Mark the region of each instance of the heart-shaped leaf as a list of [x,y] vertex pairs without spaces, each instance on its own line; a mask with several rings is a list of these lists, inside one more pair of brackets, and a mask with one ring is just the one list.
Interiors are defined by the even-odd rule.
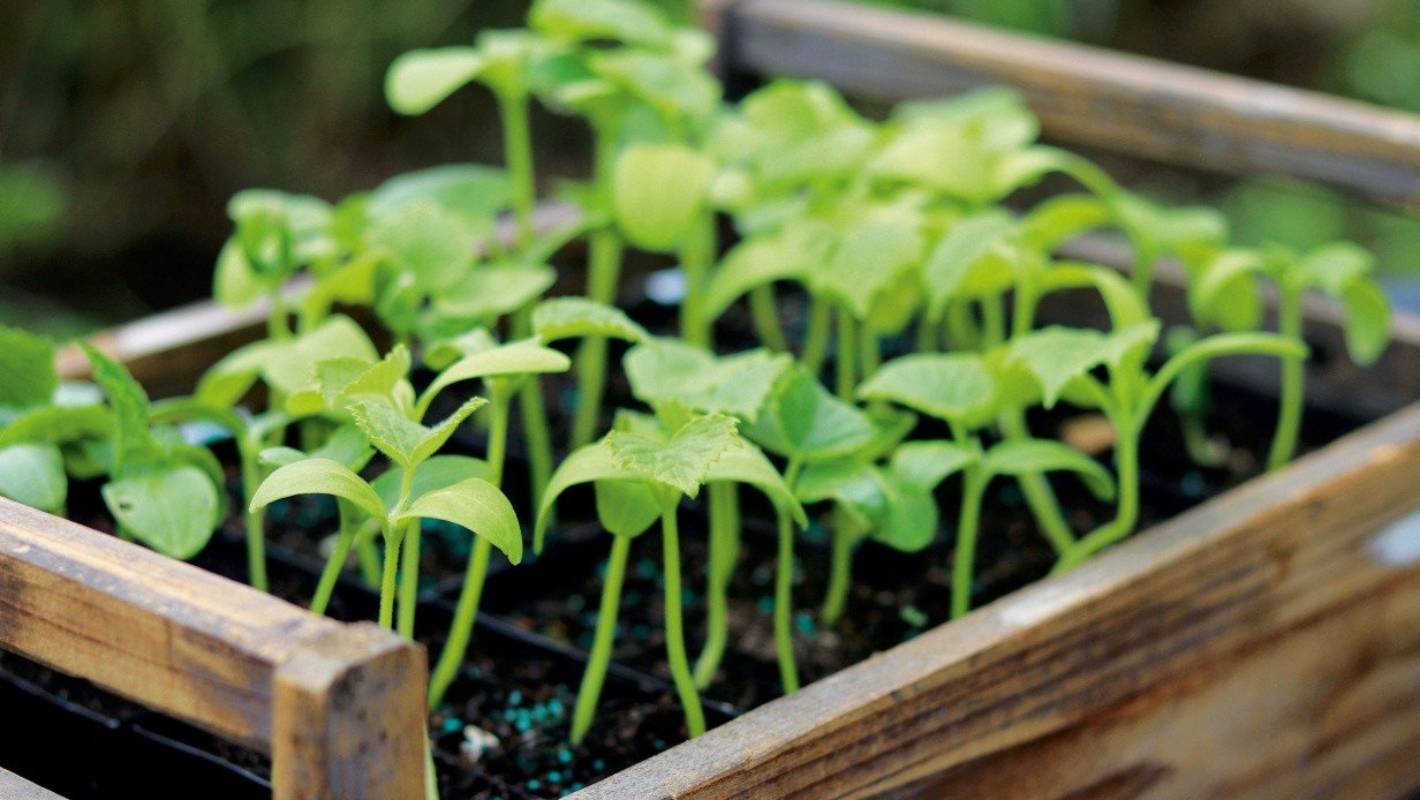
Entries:
[[631,349],[624,358],[623,365],[636,397],[651,404],[677,400],[699,411],[732,414],[751,420],[758,415],[775,384],[790,366],[791,358],[761,349],[718,358],[706,350],[677,339],[660,338],[649,340]]
[[859,387],[858,393],[861,398],[892,401],[929,415],[971,427],[983,424],[993,417],[998,407],[998,391],[990,369],[981,357],[975,354],[955,353],[951,354],[918,354],[901,357],[887,363]]
[[782,378],[759,416],[746,432],[751,439],[773,452],[809,463],[854,453],[872,443],[876,434],[875,426],[860,409],[833,396],[814,377],[801,367],[794,367]]
[[580,297],[563,297],[542,301],[533,310],[533,327],[536,337],[545,344],[569,338],[590,337],[615,338],[634,343],[647,339],[649,335],[641,325],[633,321],[621,309]]
[[496,486],[481,478],[468,478],[457,483],[422,494],[410,504],[406,510],[396,515],[394,523],[409,519],[426,518],[440,520],[458,525],[487,540],[507,557],[511,563],[517,564],[522,560],[523,541],[515,511],[506,497]]
[[218,489],[203,470],[193,466],[183,465],[142,471],[108,483],[102,489],[103,500],[120,527],[139,541],[164,554],[179,559],[191,559],[203,549],[219,522],[220,499]]
[[697,496],[715,462],[738,441],[737,424],[734,418],[720,414],[707,414],[692,419],[666,440],[639,433],[614,431],[607,435],[606,442],[617,465],[643,479],[668,486],[691,498]]
[[407,469],[414,468],[439,450],[462,422],[488,401],[482,398],[471,398],[432,429],[410,419],[385,400],[377,398],[360,398],[352,401],[349,408],[356,423],[375,447],[396,463]]
[[62,454],[55,444],[23,443],[0,447],[0,495],[32,507],[53,513],[62,513],[66,503],[68,482]]
[[686,236],[703,212],[714,165],[706,156],[686,146],[671,144],[635,144],[624,150],[616,162],[613,177],[613,203],[617,222],[629,241],[641,248],[656,252],[671,252]]
[[250,504],[250,510],[256,511],[278,500],[298,495],[313,494],[329,495],[349,501],[369,515],[378,519],[384,519],[387,507],[371,486],[344,464],[325,458],[306,458],[280,467],[270,474],[257,489]]

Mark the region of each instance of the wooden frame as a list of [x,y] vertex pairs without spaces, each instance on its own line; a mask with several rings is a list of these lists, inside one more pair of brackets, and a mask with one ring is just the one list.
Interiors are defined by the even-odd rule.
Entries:
[[271,752],[275,795],[280,800],[422,798],[425,665],[423,648],[367,623],[347,625],[316,616],[270,595],[107,535],[0,498],[0,646],[237,741]]
[[[1411,476],[1420,470],[1420,406],[1414,406],[1129,541],[1068,575],[1047,579],[579,792],[580,800],[842,797],[1193,798],[1396,797],[1420,785],[1420,503]],[[341,626],[192,568],[40,513],[0,502],[0,643],[228,736],[272,748],[281,797],[410,797],[423,761],[412,751],[422,719],[423,651],[363,626]],[[806,0],[747,0],[712,6],[708,22],[728,38],[724,69],[821,77],[882,99],[940,93],[990,81],[1020,85],[1057,139],[1118,148],[1189,166],[1291,172],[1411,205],[1420,195],[1420,120],[1342,101],[1063,44],[1041,42],[920,16]],[[201,363],[250,333],[259,316],[226,315],[204,304],[101,339],[152,381],[183,381],[182,365]],[[1377,414],[1420,395],[1420,321],[1400,317],[1386,362],[1360,385],[1342,359],[1315,378],[1313,392]],[[1330,348],[1339,340],[1334,307],[1310,307],[1308,338]],[[1160,270],[1160,308],[1182,302],[1177,274]],[[343,737],[371,730],[371,720],[387,726],[385,743]],[[1086,251],[1109,262],[1109,242],[1085,242]],[[1237,379],[1266,385],[1254,362]],[[332,685],[362,699],[332,704]]]

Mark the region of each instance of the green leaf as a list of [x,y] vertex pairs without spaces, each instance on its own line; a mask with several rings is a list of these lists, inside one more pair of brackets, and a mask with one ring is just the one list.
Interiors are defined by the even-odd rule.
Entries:
[[1333,297],[1343,297],[1346,291],[1356,280],[1365,278],[1374,270],[1375,258],[1371,252],[1353,242],[1335,242],[1312,248],[1295,266],[1306,277],[1309,285],[1318,287]]
[[156,444],[148,428],[149,400],[143,389],[125,368],[114,360],[86,343],[81,343],[81,347],[90,361],[95,381],[102,387],[114,414],[114,471],[120,473],[124,464],[135,458],[141,458],[155,449]]
[[716,268],[704,293],[705,314],[711,318],[717,318],[737,300],[753,289],[779,281],[806,282],[809,264],[817,261],[814,251],[824,251],[830,243],[821,238],[816,241],[805,241],[804,228],[799,225],[744,239],[729,250]]
[[[442,489],[471,478],[488,480],[490,472],[487,462],[481,459],[460,455],[435,455],[416,467],[410,490],[410,498],[415,499],[435,490]],[[393,465],[370,483],[387,508],[393,508],[399,503],[399,493],[404,471],[399,465]]]
[[886,498],[886,513],[880,523],[870,534],[872,538],[901,552],[919,552],[929,546],[936,535],[939,519],[939,511],[930,491],[892,473],[874,469],[874,475]]
[[903,206],[887,206],[860,213],[841,233],[826,262],[811,269],[806,275],[815,291],[828,293],[860,319],[868,315],[875,299],[898,279],[903,271],[914,266],[922,256],[924,244],[920,231],[921,215],[914,210]]
[[801,472],[794,490],[801,501],[811,503],[832,500],[851,521],[853,528],[864,535],[881,525],[886,521],[888,499],[875,467],[856,458],[839,458],[810,464]]
[[629,241],[640,248],[656,252],[671,252],[689,232],[704,210],[713,164],[706,156],[686,146],[671,144],[635,144],[623,151],[616,162],[613,177],[613,204],[617,222]]
[[[606,440],[580,447],[567,456],[554,472],[543,492],[534,532],[534,552],[541,552],[551,511],[558,497],[574,485],[607,481],[630,481],[646,486],[646,481],[639,474],[619,464]],[[658,516],[660,510],[657,503]]]
[[467,401],[435,427],[430,428],[409,419],[386,400],[378,398],[357,398],[350,403],[349,409],[356,423],[373,445],[393,461],[406,469],[414,468],[439,450],[462,422],[475,411],[487,403],[486,399],[474,397]]
[[421,396],[416,407],[416,415],[422,418],[437,395],[449,386],[462,381],[519,375],[528,375],[564,372],[570,368],[571,362],[567,356],[558,351],[545,347],[535,339],[528,339],[469,354],[440,372]]
[[1374,364],[1386,348],[1390,337],[1390,305],[1384,292],[1374,281],[1362,278],[1353,280],[1341,295],[1344,312],[1344,333],[1348,352],[1353,361],[1362,365]]
[[644,479],[668,486],[691,498],[696,497],[713,464],[738,441],[737,424],[734,418],[720,414],[710,414],[694,418],[678,430],[666,441],[638,433],[613,431],[605,439],[617,465]]
[[735,442],[723,452],[711,465],[705,477],[705,483],[726,482],[747,484],[760,490],[776,508],[789,514],[802,527],[807,526],[807,519],[801,506],[782,476],[757,447],[737,436]]
[[83,439],[98,439],[112,437],[114,430],[114,417],[108,408],[99,405],[79,406],[55,406],[37,407],[22,413],[0,429],[0,448],[21,443],[41,443],[64,444]]
[[595,499],[599,522],[605,530],[617,536],[636,537],[650,529],[661,516],[659,501],[652,487],[648,483],[637,481],[613,480],[601,480],[594,483]]
[[634,48],[595,51],[588,59],[589,65],[596,74],[654,109],[668,127],[682,128],[689,124],[697,127],[712,116],[720,106],[720,83],[698,64],[686,61],[674,54],[661,54]]
[[1257,279],[1264,273],[1265,262],[1256,251],[1229,249],[1221,252],[1204,266],[1200,276],[1190,283],[1188,297],[1191,316],[1202,325],[1215,325],[1227,331],[1253,330],[1261,325],[1263,307]]
[[1055,471],[1068,471],[1076,473],[1096,497],[1104,501],[1112,500],[1115,493],[1114,482],[1109,472],[1097,462],[1080,452],[1059,442],[1034,439],[1013,439],[998,443],[988,450],[982,464],[989,474],[1018,476]]
[[257,489],[250,504],[250,510],[255,511],[281,499],[305,494],[324,494],[347,500],[372,517],[385,519],[386,507],[374,489],[347,466],[327,458],[307,458],[280,467],[270,474]]
[[942,481],[981,459],[982,455],[980,448],[942,440],[921,440],[904,443],[892,454],[891,471],[903,480],[929,492],[934,490]]
[[404,206],[430,200],[479,230],[490,229],[495,216],[510,206],[512,195],[512,184],[505,170],[481,164],[447,164],[401,174],[387,180],[370,194],[367,209],[369,215],[376,218],[387,217]]
[[448,47],[436,49],[415,50],[402,54],[389,66],[385,82],[385,94],[390,107],[400,114],[417,115],[425,113],[461,87],[478,78],[486,66],[486,58],[478,50],[468,47]]
[[67,498],[67,480],[63,457],[58,447],[54,444],[24,443],[0,447],[0,495],[32,507],[53,513],[63,513]]
[[528,16],[530,26],[551,36],[574,42],[593,40],[613,40],[625,43],[661,47],[669,41],[671,30],[666,20],[653,6],[628,0],[536,0]]
[[418,497],[405,511],[396,515],[394,522],[417,518],[436,519],[462,526],[488,541],[507,556],[511,563],[517,564],[522,560],[523,541],[516,514],[506,496],[494,485],[480,478],[468,478],[452,485],[431,491]]
[[858,394],[860,398],[892,401],[929,415],[971,427],[982,425],[994,416],[999,406],[997,388],[990,369],[981,357],[973,354],[955,353],[951,354],[916,354],[895,359],[887,363],[859,387]]
[[708,351],[678,339],[658,338],[649,340],[631,349],[624,358],[623,365],[634,395],[648,404],[677,400],[697,410],[731,414],[751,420],[758,415],[775,384],[791,365],[789,356],[760,349],[718,358]]
[[1018,235],[1026,245],[1041,252],[1051,252],[1061,245],[1088,231],[1105,226],[1109,222],[1110,214],[1107,205],[1097,198],[1089,195],[1067,194],[1053,197],[1042,202],[1034,208],[1018,222]]
[[433,297],[433,306],[437,313],[446,317],[481,321],[511,313],[531,303],[547,291],[556,282],[556,272],[550,266],[523,264],[493,264],[470,269],[453,283],[437,292]]
[[255,273],[239,241],[232,237],[224,245],[219,253],[214,274],[213,296],[221,305],[235,309],[245,308],[270,290],[270,284]]
[[809,463],[854,453],[872,443],[876,434],[874,425],[860,409],[833,396],[814,377],[801,367],[794,367],[778,384],[761,414],[746,433],[750,438],[771,451]]
[[189,464],[142,471],[105,484],[102,490],[104,501],[120,527],[139,541],[166,555],[185,560],[196,556],[208,542],[219,521],[220,499],[218,489],[203,470]]
[[936,246],[926,263],[924,275],[931,292],[929,312],[933,319],[940,319],[949,301],[963,297],[976,298],[998,294],[1010,287],[1011,274],[999,257],[998,251],[1006,237],[1014,230],[1016,222],[1008,213],[998,209],[990,209],[966,218],[955,224]]
[[1107,334],[1093,330],[1050,326],[1020,337],[1011,344],[1006,363],[1023,365],[1040,383],[1046,408],[1053,406],[1071,382],[1087,374],[1097,366],[1108,365],[1114,368],[1132,359],[1140,360],[1159,335],[1159,323],[1154,319]]
[[415,286],[423,292],[436,293],[451,289],[465,279],[475,260],[474,243],[478,232],[463,219],[431,200],[421,199],[399,206],[387,215],[377,218],[368,236],[369,245],[385,253],[396,270],[413,277]]
[[569,338],[586,337],[607,337],[637,343],[647,339],[649,335],[643,327],[632,320],[621,309],[580,297],[561,297],[540,302],[533,310],[532,321],[534,333],[544,344]]
[[[335,315],[320,324],[317,328],[294,339],[269,349],[260,349],[256,351],[262,363],[261,373],[268,385],[287,396],[310,390],[320,391],[315,365],[324,361],[346,358],[374,364],[380,357],[368,336],[354,321],[342,315]],[[200,386],[199,395],[203,394]]]

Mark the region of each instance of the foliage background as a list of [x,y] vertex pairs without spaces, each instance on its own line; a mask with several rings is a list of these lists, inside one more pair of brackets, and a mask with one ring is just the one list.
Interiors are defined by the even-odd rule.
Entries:
[[[497,160],[500,156],[491,98],[473,89],[416,121],[389,113],[380,94],[383,69],[396,54],[411,47],[467,41],[480,28],[519,25],[527,6],[519,0],[69,0],[8,0],[0,30],[0,320],[70,335],[203,296],[209,289],[211,264],[228,228],[224,203],[239,188],[268,186],[334,198],[400,171],[453,160]],[[1033,33],[1072,38],[1280,82],[1314,87],[1420,111],[1420,0],[870,0],[946,13]],[[1244,241],[1276,238],[1300,244],[1336,236],[1354,236],[1377,248],[1392,271],[1420,263],[1420,225],[1395,213],[1368,208],[1321,189],[1267,180],[1195,190],[1225,206]],[[533,121],[540,169],[545,174],[576,174],[584,169],[585,133],[562,118],[540,115]],[[691,17],[684,0],[659,0],[676,17]],[[1169,178],[1169,195],[1185,184]]]

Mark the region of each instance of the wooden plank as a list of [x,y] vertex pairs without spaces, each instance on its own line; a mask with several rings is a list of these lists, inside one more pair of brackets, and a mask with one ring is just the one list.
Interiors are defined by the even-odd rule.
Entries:
[[[325,797],[309,789],[315,781],[327,781],[344,798],[417,797],[393,785],[422,787],[424,654],[420,646],[366,625],[349,626],[316,616],[272,596],[138,546],[0,498],[0,647],[39,661],[235,741],[272,750],[278,797]],[[354,791],[362,774],[372,794]],[[405,759],[414,746],[413,772]]]
[[1287,471],[1260,479],[1146,533],[1066,575],[1047,579],[771,704],[574,795],[579,800],[632,797],[649,799],[939,797],[1047,798],[1250,798],[1397,797],[1420,784],[1415,748],[1420,739],[1420,502],[1411,477],[1420,469],[1419,404],[1300,461]]
[[0,767],[0,800],[64,800],[61,796],[33,784]]
[[1420,207],[1420,117],[1367,104],[1092,47],[1023,36],[937,16],[826,0],[715,0],[704,10],[709,28],[727,32],[721,64],[729,71],[823,79],[850,94],[880,100],[938,96],[987,85],[1008,85],[1022,91],[1050,138],[1172,164],[1213,171],[1287,174],[1329,183],[1381,201]]

